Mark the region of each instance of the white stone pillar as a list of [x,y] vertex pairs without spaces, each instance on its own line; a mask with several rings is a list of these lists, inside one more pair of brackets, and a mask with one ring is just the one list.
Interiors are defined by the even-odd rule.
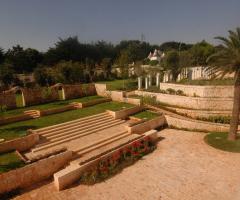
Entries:
[[147,91],[148,87],[148,77],[145,77],[145,88]]
[[152,85],[152,79],[151,75],[148,75],[148,79],[149,83],[148,86],[151,87]]
[[159,82],[160,74],[158,72],[156,75],[156,87],[160,86],[159,85],[159,84],[160,80]]
[[141,90],[142,86],[142,77],[138,77],[138,90]]

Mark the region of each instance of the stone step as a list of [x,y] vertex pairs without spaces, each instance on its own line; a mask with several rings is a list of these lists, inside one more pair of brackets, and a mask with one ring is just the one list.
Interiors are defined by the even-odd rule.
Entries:
[[51,137],[47,137],[47,140],[51,141],[49,142],[54,142],[62,139],[68,137],[82,133],[98,129],[98,128],[105,127],[107,125],[113,124],[114,122],[114,124],[118,122],[120,122],[123,120],[110,120],[112,121],[101,122],[97,124],[97,123],[93,125],[94,124],[90,124],[89,126],[83,128],[81,127],[77,129],[71,129],[70,131],[66,132],[63,133],[59,135],[55,135]]
[[42,143],[40,147],[35,147],[37,148],[32,149],[32,152],[37,152],[42,150],[45,149],[55,146],[59,145],[72,140],[88,135],[104,129],[109,128],[116,125],[122,124],[126,121],[121,121],[117,122],[111,123],[109,125],[109,123],[106,125],[97,129],[94,129],[90,131],[83,133],[85,134],[76,135],[71,137],[67,137],[67,138],[60,141],[48,143]]
[[109,138],[98,141],[89,146],[86,146],[81,148],[76,151],[73,152],[79,153],[78,154],[79,156],[83,156],[85,154],[97,149],[101,147],[109,144],[113,142],[128,136],[131,135],[131,134],[126,131],[121,132],[119,135],[118,135],[114,137]]
[[110,140],[108,140],[102,143],[100,143],[97,145],[82,151],[78,153],[81,157],[76,159],[69,164],[71,165],[76,165],[74,164],[80,165],[95,159],[99,157],[123,146],[133,141],[142,137],[143,137],[142,135],[132,134],[127,133],[123,134]]
[[53,130],[51,129],[59,128],[66,125],[70,125],[76,123],[85,121],[89,120],[93,118],[96,118],[105,116],[109,116],[108,113],[104,112],[99,114],[89,116],[87,117],[82,118],[74,120],[68,121],[70,122],[66,122],[59,124],[58,124],[51,126],[46,127],[39,129],[35,130],[40,134],[45,132],[43,131]]
[[95,125],[98,122],[102,122],[115,120],[110,116],[106,116],[106,117],[95,118],[90,120],[83,123],[72,124],[70,125],[60,127],[47,132],[41,133],[42,136],[49,138],[54,137],[60,134],[60,135],[65,133],[74,129],[82,129],[86,127]]

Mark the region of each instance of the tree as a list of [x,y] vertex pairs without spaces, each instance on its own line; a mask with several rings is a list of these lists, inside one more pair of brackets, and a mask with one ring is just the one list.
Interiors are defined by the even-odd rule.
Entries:
[[55,83],[55,75],[53,69],[45,67],[44,65],[43,67],[39,67],[35,69],[34,74],[35,81],[41,86],[47,86],[51,85]]
[[101,64],[102,68],[104,72],[104,78],[107,79],[108,79],[111,73],[111,69],[112,65],[111,58],[103,58]]
[[7,86],[7,87],[13,83],[15,78],[14,75],[14,71],[11,65],[9,64],[3,63],[5,64],[1,64],[0,67],[0,83],[5,86]]
[[42,60],[42,56],[37,50],[29,48],[25,50],[19,45],[15,46],[13,46],[12,49],[9,49],[6,54],[6,62],[11,64],[12,65],[14,70],[18,73],[32,72],[36,67]]
[[3,63],[4,59],[4,52],[2,48],[0,46],[0,64]]
[[203,40],[199,43],[194,44],[192,48],[191,47],[190,52],[192,56],[192,64],[196,66],[197,65],[201,65],[205,66],[207,65],[206,60],[210,55],[214,53],[215,49],[212,45]]
[[168,52],[167,53],[163,61],[163,65],[164,69],[172,71],[171,72],[173,81],[176,82],[178,76],[181,72],[181,69],[179,53],[178,51],[173,50]]
[[229,34],[228,38],[222,37],[216,37],[216,39],[220,40],[222,43],[222,47],[218,49],[218,51],[210,56],[208,57],[207,62],[212,64],[212,65],[206,68],[208,72],[209,71],[219,77],[223,77],[227,74],[229,73],[233,73],[235,74],[234,79],[234,96],[233,103],[232,116],[230,124],[230,128],[228,136],[228,140],[236,140],[237,138],[237,133],[239,120],[240,106],[240,27],[239,27],[234,31],[229,30]]
[[117,61],[117,63],[120,69],[120,72],[121,78],[127,78],[128,76],[128,66],[130,61],[129,52],[126,48],[125,50],[123,50],[121,51]]

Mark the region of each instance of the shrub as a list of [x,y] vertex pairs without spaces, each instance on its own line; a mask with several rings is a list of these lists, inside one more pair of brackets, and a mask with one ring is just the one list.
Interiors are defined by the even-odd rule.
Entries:
[[181,90],[177,90],[176,93],[177,95],[186,96],[184,92]]
[[94,166],[93,166],[85,171],[81,177],[81,182],[85,183],[86,184],[93,184],[102,180],[103,180],[112,175],[115,174],[125,166],[133,163],[140,158],[148,153],[152,152],[156,147],[156,144],[148,137],[147,137],[128,146],[127,147],[116,152],[110,156],[101,160]]
[[215,123],[230,124],[231,117],[229,116],[211,116],[207,118],[201,117],[197,118],[197,119],[205,121],[207,121]]
[[166,89],[166,92],[169,94],[176,94],[176,91],[174,90],[175,89],[170,88]]

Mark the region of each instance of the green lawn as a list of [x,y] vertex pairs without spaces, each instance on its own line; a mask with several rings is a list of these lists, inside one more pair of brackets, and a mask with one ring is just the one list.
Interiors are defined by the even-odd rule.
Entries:
[[123,79],[119,80],[109,81],[99,82],[102,83],[106,83],[107,85],[107,89],[110,90],[133,90],[137,89],[137,80],[133,79]]
[[213,147],[217,148],[225,151],[234,152],[240,153],[240,138],[239,138],[235,141],[228,141],[227,138],[228,134],[227,133],[223,133],[213,132],[215,133],[211,133],[207,135],[206,135],[204,139],[206,143]]
[[93,96],[89,96],[76,99],[58,101],[44,104],[32,106],[26,107],[10,110],[9,110],[5,112],[0,113],[0,117],[8,117],[10,116],[22,114],[24,111],[29,110],[35,109],[40,110],[44,110],[53,108],[57,108],[63,106],[65,106],[72,102],[85,102],[97,99],[105,98],[100,96],[95,95]]
[[149,111],[144,111],[137,113],[131,116],[141,119],[143,119],[150,120],[155,118],[159,116],[159,114]]
[[6,172],[20,167],[24,166],[25,164],[19,157],[15,152],[8,152],[10,153],[6,153],[0,154],[0,173]]
[[25,136],[26,134],[26,130],[29,129],[36,129],[56,124],[61,123],[80,118],[96,114],[103,112],[108,109],[108,110],[112,110],[115,111],[120,110],[124,108],[129,108],[134,106],[135,105],[125,103],[115,102],[108,102],[100,104],[99,104],[81,109],[73,110],[62,113],[55,114],[30,120],[19,122],[18,122],[11,124],[0,126],[0,138],[7,140],[13,139],[18,137]]

